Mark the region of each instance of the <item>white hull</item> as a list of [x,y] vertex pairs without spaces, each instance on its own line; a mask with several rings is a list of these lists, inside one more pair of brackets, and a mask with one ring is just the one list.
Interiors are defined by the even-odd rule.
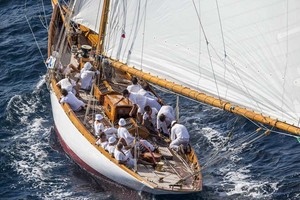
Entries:
[[96,176],[102,175],[118,183],[133,189],[135,190],[148,192],[154,194],[178,194],[183,192],[180,192],[156,189],[141,181],[136,178],[121,168],[104,155],[93,146],[89,142],[79,131],[74,125],[64,111],[57,98],[54,92],[50,91],[51,100],[53,116],[58,136],[63,147],[67,154],[78,164],[84,169]]

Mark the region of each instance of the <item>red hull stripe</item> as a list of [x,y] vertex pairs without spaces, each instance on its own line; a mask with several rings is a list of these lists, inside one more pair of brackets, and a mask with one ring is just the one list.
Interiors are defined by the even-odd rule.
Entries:
[[64,141],[56,127],[55,125],[55,130],[58,136],[60,142],[65,152],[79,165],[84,169],[90,173],[91,173],[96,176],[100,176],[98,177],[104,176],[97,171],[91,167],[76,155]]

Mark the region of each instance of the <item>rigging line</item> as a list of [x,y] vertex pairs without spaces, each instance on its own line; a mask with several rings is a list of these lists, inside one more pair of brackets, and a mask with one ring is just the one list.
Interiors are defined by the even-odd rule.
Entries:
[[46,61],[43,55],[40,47],[38,43],[32,28],[26,14],[27,12],[27,0],[25,0],[24,8],[25,12],[24,11],[25,18],[27,22],[33,37],[37,46],[41,56],[43,60],[43,62],[46,68],[47,68],[47,66],[45,62]]
[[[127,1],[123,1],[122,7],[124,16],[123,15],[123,19],[122,17],[123,21],[121,27],[122,34],[123,36],[123,33],[126,38],[125,33],[126,23],[127,19],[126,21],[127,16],[126,18],[127,14]],[[116,57],[119,61],[120,57],[120,56],[124,40],[125,39],[121,36],[119,36],[119,45],[116,55]]]
[[[74,0],[69,2],[69,9],[71,6],[71,9],[70,14],[66,13],[65,16],[65,21],[66,22],[62,23],[62,30],[60,37],[58,41],[60,41],[59,47],[59,52],[58,50],[59,56],[56,63],[61,64],[62,54],[66,52],[68,44],[67,37],[68,31],[67,29],[70,24],[70,23],[72,16],[77,0]],[[60,4],[58,2],[59,9],[62,10],[62,8]],[[67,24],[67,27],[65,27],[65,24]],[[63,34],[63,38],[61,40],[61,38]]]
[[143,70],[143,60],[144,52],[145,36],[146,25],[147,9],[147,0],[146,1],[145,6],[144,10],[145,9],[144,19],[143,34],[142,44],[141,59],[141,70]]
[[[113,31],[113,28],[116,20],[115,20],[114,16],[116,12],[117,7],[117,3],[113,2],[112,2],[110,11],[109,12],[109,16],[108,18],[110,19],[110,23],[108,23],[107,28],[108,26],[106,33],[106,38],[108,38],[104,40],[105,44],[105,51],[107,55],[108,50],[110,49],[110,45],[112,40],[111,38],[113,38],[112,34],[115,33],[115,35],[117,31]],[[112,51],[111,54],[113,51],[112,49]]]
[[288,28],[289,30],[289,10],[288,6],[289,8],[288,0],[286,0],[286,60],[284,72],[283,77],[282,93],[281,98],[281,111],[283,116],[284,112],[283,108],[284,100],[285,89],[286,79],[286,74],[288,66],[288,59],[289,43],[289,39],[288,35],[289,31]]
[[41,56],[43,60],[43,62],[46,68],[47,68],[47,66],[45,62],[46,61],[43,55],[40,47],[35,36],[31,26],[27,17],[25,13],[25,17],[27,22],[32,34],[34,39],[39,51]]
[[282,135],[296,138],[297,139],[300,137],[295,135],[284,133],[285,132],[276,131],[272,130],[271,132]]
[[[239,87],[241,91],[250,99],[255,103],[256,103],[257,107],[259,108],[261,113],[262,113],[262,110],[258,103],[257,103],[253,97],[250,93],[243,80],[237,70],[235,65],[229,56],[228,55],[225,57],[229,59],[226,59],[230,62],[229,65],[232,66],[239,79],[242,83],[242,85],[246,90],[245,92],[244,89],[239,85],[237,85],[238,89]],[[221,62],[222,60],[222,59],[218,54],[216,50],[213,46],[211,46],[215,53],[218,57]],[[237,80],[231,73],[232,78],[237,82]],[[227,66],[226,64],[226,68],[227,70]],[[229,82],[227,81],[226,81],[227,83]]]
[[255,122],[246,116],[242,114],[240,115],[244,117],[251,122],[256,126],[259,127],[264,127],[262,128],[267,129],[267,127],[263,124],[258,123],[260,124],[259,126],[257,122],[256,124]]
[[[199,42],[198,46],[199,44],[198,49],[199,49],[198,56],[198,65],[199,75],[197,83],[198,89],[201,89],[199,88],[200,82],[200,80],[202,76],[201,69],[201,49],[202,45],[201,34],[201,26],[199,26]],[[197,3],[199,3],[198,7],[199,11],[199,16],[201,13],[200,1]]]
[[138,21],[139,16],[139,12],[140,2],[138,2],[137,6],[138,8],[132,10],[137,10],[139,11],[134,13],[134,17],[132,18],[133,22],[129,23],[133,25],[132,26],[129,33],[127,34],[126,32],[126,36],[128,39],[128,41],[127,41],[125,46],[124,49],[122,57],[123,60],[126,60],[124,59],[125,55],[127,52],[127,61],[125,62],[128,62],[128,56],[129,58],[131,53],[129,48],[128,54],[127,51],[127,50],[129,43],[131,37],[132,39],[133,28],[135,23],[134,20],[137,19],[136,21]]
[[238,72],[236,67],[230,57],[227,56],[229,61],[231,64],[231,65],[233,68],[236,74],[239,78],[242,83],[243,87],[245,88],[246,92],[243,90],[242,90],[248,97],[249,98],[256,104],[259,109],[261,113],[263,113],[262,109],[259,104],[251,94],[247,87],[246,86],[242,78]]
[[236,117],[233,128],[231,129],[227,135],[227,140],[224,142],[223,143],[220,147],[218,147],[217,151],[214,153],[212,153],[207,157],[211,158],[201,167],[204,167],[210,163],[210,162],[216,158],[217,158],[218,154],[222,151],[229,142],[231,140],[232,134],[235,128],[235,124],[237,123],[238,117]]
[[[232,150],[228,152],[225,152],[222,157],[218,157],[218,158],[213,160],[209,163],[204,166],[199,170],[194,173],[194,175],[199,173],[208,167],[211,166],[220,160],[224,159],[224,158],[228,157],[233,154],[237,152],[234,151]],[[262,137],[267,135],[264,133],[258,136],[254,139],[247,143],[245,143],[237,148],[239,151],[239,149],[242,150],[247,146],[262,138],[264,138]]]
[[[98,17],[100,13],[100,11],[101,3],[99,3],[97,11],[96,19],[95,28],[94,26],[95,30],[99,30],[99,28],[97,29],[98,24],[100,27],[99,23],[100,24],[98,20],[99,18]],[[103,10],[105,9],[103,8],[102,8]],[[101,22],[101,17],[100,20]],[[104,5],[103,6],[104,8]]]
[[214,79],[216,87],[218,98],[220,99],[219,89],[218,86],[215,73],[212,60],[212,57],[210,53],[209,47],[209,43],[207,37],[205,33],[204,28],[201,21],[200,16],[196,7],[194,0],[193,1],[193,5],[198,18],[199,23],[200,23],[201,28],[205,38],[206,42],[207,49],[210,62],[210,66],[211,66]]
[[[131,56],[132,50],[134,46],[138,33],[140,27],[142,23],[142,20],[139,19],[142,19],[144,16],[144,23],[145,25],[146,17],[145,19],[146,12],[141,13],[141,4],[139,1],[138,6],[137,10],[138,8],[137,16],[134,18],[136,18],[136,22],[134,23],[135,25],[134,34],[132,38],[132,42],[128,52],[127,61],[127,63],[129,63]],[[145,10],[146,10],[147,2],[146,0],[145,6]],[[143,45],[144,43],[144,34],[143,36]],[[125,49],[127,49],[126,47]],[[142,63],[142,60],[141,61]]]
[[226,59],[226,54],[225,43],[223,31],[221,17],[220,18],[220,13],[218,4],[218,0],[216,0],[217,12],[218,10],[219,23],[220,25],[222,38],[224,51],[224,56]]
[[205,32],[201,21],[200,16],[196,7],[194,0],[192,1],[193,3],[193,5],[195,9],[195,11],[197,15],[199,23],[200,23],[201,29],[205,38],[207,44],[208,42],[208,40]]
[[235,143],[236,143],[236,146],[240,146],[246,142],[246,141],[251,139],[252,138],[262,129],[260,128],[259,128],[254,131],[250,133],[249,133],[243,137],[239,138]]
[[41,0],[44,14],[44,18],[46,25],[47,29],[46,27],[47,31],[49,27],[48,24],[47,20],[46,15],[45,9],[44,2],[45,1]]
[[39,18],[42,25],[47,31],[48,29],[45,24],[44,22],[45,18],[44,21],[41,15],[39,15]]
[[228,80],[226,78],[225,79],[227,70],[226,59],[227,55],[225,42],[223,28],[221,19],[219,6],[218,4],[218,0],[216,0],[216,4],[217,8],[219,21],[221,32],[223,45],[224,57],[223,62],[222,62],[224,66],[225,69],[224,70],[223,79],[225,80],[227,88],[226,86],[225,97],[225,98],[227,97],[228,85]]
[[[246,143],[244,143],[240,145],[239,144],[235,146],[231,147],[232,150],[225,152],[222,157],[215,157],[217,158],[209,161],[211,162],[207,162],[202,168],[202,170],[214,164],[218,161],[224,159],[224,158],[229,156],[233,154],[233,153],[237,153],[233,150],[238,149],[242,150],[247,146],[248,146],[258,140],[264,137],[265,136],[267,136],[267,134],[265,131],[263,134],[259,135],[255,138]],[[256,132],[255,130],[254,132]]]

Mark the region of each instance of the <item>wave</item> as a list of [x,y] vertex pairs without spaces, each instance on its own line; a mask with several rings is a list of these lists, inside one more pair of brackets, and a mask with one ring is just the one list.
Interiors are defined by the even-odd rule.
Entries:
[[[278,182],[273,182],[269,180],[253,176],[254,173],[251,170],[251,164],[245,164],[244,162],[240,162],[244,159],[242,152],[245,147],[243,146],[233,146],[222,149],[223,145],[227,140],[227,137],[223,136],[223,134],[209,127],[204,127],[202,131],[203,136],[207,138],[209,144],[212,148],[210,155],[214,155],[218,153],[216,157],[212,158],[217,162],[214,162],[207,168],[212,167],[207,171],[215,175],[214,180],[210,180],[214,189],[220,197],[236,198],[241,199],[248,197],[258,199],[265,198],[263,199],[271,198],[272,194],[278,190]],[[205,162],[210,162],[210,159]],[[206,176],[206,173],[203,174]],[[210,156],[206,156],[209,158]]]

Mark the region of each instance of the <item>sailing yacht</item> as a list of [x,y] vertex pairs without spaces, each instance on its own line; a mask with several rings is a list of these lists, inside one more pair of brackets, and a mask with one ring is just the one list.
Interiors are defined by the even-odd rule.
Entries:
[[[144,126],[138,116],[131,113],[135,107],[132,101],[122,96],[122,92],[131,84],[130,80],[133,76],[130,72],[112,68],[112,63],[116,61],[105,55],[105,36],[110,13],[110,1],[76,1],[61,5],[59,1],[52,0],[53,12],[49,29],[48,50],[49,59],[47,60],[48,72],[48,86],[50,93],[52,109],[56,131],[60,142],[64,150],[77,164],[97,178],[107,178],[127,187],[137,190],[157,194],[176,194],[197,192],[202,190],[202,182],[201,167],[193,148],[189,145],[181,145],[178,151],[170,148],[170,138],[156,133]],[[125,128],[134,138],[130,154],[124,147],[121,153],[125,153],[131,164],[117,161],[116,149],[112,154],[102,143],[106,140],[102,141],[94,128],[95,120],[101,121],[104,134],[115,148],[119,148],[119,144],[125,142],[120,139],[117,144],[115,137],[118,139],[118,129]],[[162,103],[150,84],[140,76],[138,82],[147,88],[146,94],[153,94],[151,100],[147,99],[147,105],[152,105],[160,108]],[[96,31],[83,21],[90,19],[95,23]],[[146,98],[140,94],[138,102]],[[62,88],[69,89],[69,92]],[[155,148],[154,152],[150,147]],[[82,16],[82,11],[86,13]],[[101,17],[97,18],[98,13]]]
[[[159,147],[163,165],[162,170],[158,171],[138,164],[133,170],[121,165],[103,149],[94,144],[96,139],[92,132],[93,113],[103,113],[107,126],[118,127],[117,122],[121,117],[126,119],[127,127],[132,134],[154,142],[148,131],[128,114],[133,105],[126,101],[115,104],[121,97],[121,92],[129,84],[128,80],[133,76],[138,77],[140,81],[167,89],[178,94],[242,116],[261,125],[266,133],[283,130],[299,136],[300,110],[300,72],[299,23],[300,3],[296,1],[215,1],[195,0],[187,1],[177,0],[145,1],[135,0],[127,1],[105,0],[77,0],[61,3],[57,0],[52,0],[53,11],[48,38],[48,55],[51,60],[48,72],[52,107],[55,125],[60,140],[66,152],[82,167],[96,176],[104,176],[116,182],[131,188],[156,194],[185,193],[202,191],[201,167],[194,151],[181,155],[169,149],[165,138]],[[82,99],[88,106],[85,112],[72,112],[68,104],[59,104],[61,93],[56,84],[59,80],[57,71],[60,65],[76,62],[77,55],[82,55],[78,63],[78,69],[82,68],[86,62],[92,62],[97,69],[103,73],[99,78],[95,78],[90,92],[79,91]]]

